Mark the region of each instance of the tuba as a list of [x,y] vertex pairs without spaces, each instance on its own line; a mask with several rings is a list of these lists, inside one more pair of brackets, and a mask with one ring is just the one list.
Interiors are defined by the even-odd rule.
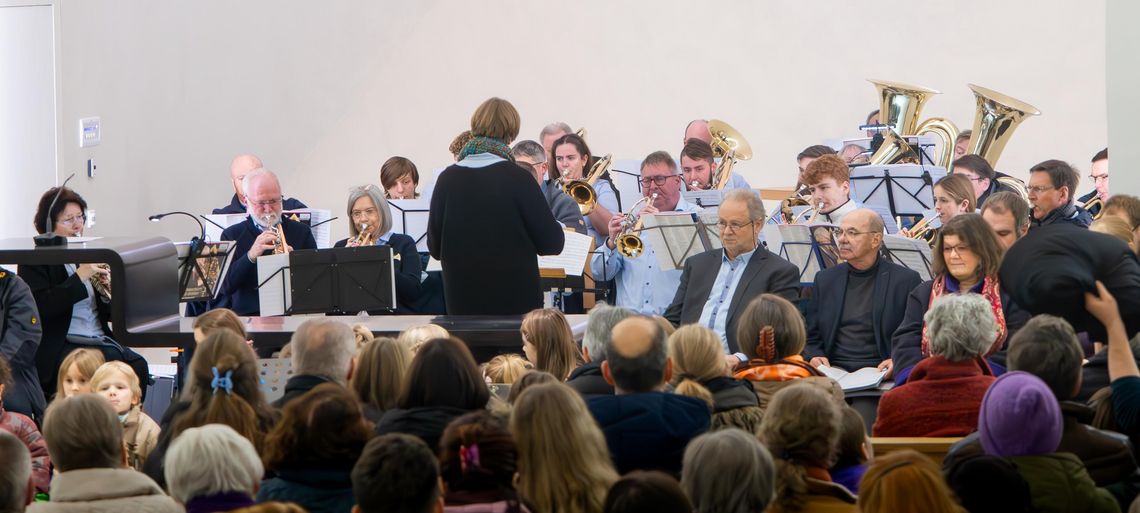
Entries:
[[723,159],[713,175],[711,184],[712,189],[723,190],[731,178],[731,173],[736,161],[741,160],[750,160],[753,154],[748,142],[737,130],[723,121],[714,119],[708,121],[712,148],[714,157]]
[[[642,216],[638,215],[635,222],[627,223],[628,227],[623,229],[615,239],[615,244],[619,252],[626,258],[638,258],[644,251],[644,243],[637,234],[641,229],[643,222]],[[631,207],[626,215],[628,221],[634,219],[633,212],[643,201],[650,205],[659,195],[655,192],[649,197],[644,197],[640,199]]]
[[954,146],[960,130],[946,118],[930,118],[919,124],[918,119],[927,100],[934,94],[940,94],[938,90],[895,82],[875,80],[868,80],[875,86],[880,98],[880,118],[882,123],[892,128],[884,134],[884,143],[870,158],[869,163],[875,165],[884,165],[902,163],[920,163],[920,155],[902,136],[931,134],[940,140],[940,150],[935,164],[948,170],[953,158]]
[[585,216],[591,213],[596,206],[597,198],[593,185],[601,175],[609,171],[613,161],[612,154],[608,154],[599,160],[591,167],[590,171],[584,180],[573,180],[564,184],[563,188],[565,193],[571,197],[578,205],[581,214]]
[[[976,114],[968,153],[980,155],[994,168],[1013,132],[1027,117],[1040,115],[1040,111],[1032,105],[992,90],[972,84],[968,84],[976,98]],[[1028,202],[1028,192],[1024,183],[1016,178],[1003,176],[996,179],[999,183],[1011,188],[1020,196]]]

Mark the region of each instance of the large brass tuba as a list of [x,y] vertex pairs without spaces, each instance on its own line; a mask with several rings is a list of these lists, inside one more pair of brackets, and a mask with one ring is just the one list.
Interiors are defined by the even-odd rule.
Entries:
[[591,168],[584,180],[573,180],[564,184],[563,188],[565,193],[571,197],[579,206],[580,212],[583,216],[590,214],[596,206],[597,198],[593,185],[601,175],[607,172],[612,165],[613,160],[612,154],[608,154],[596,162]]
[[927,100],[939,91],[919,86],[887,81],[869,80],[875,86],[880,98],[880,122],[892,127],[884,135],[884,143],[869,160],[870,164],[881,165],[901,163],[920,163],[920,156],[905,140],[902,136],[909,136],[931,134],[940,140],[939,153],[935,164],[948,169],[952,161],[954,146],[959,133],[958,128],[950,121],[944,118],[930,118],[919,124],[918,119]]
[[736,161],[752,159],[752,151],[748,142],[738,131],[724,121],[713,119],[708,122],[712,148],[714,157],[722,159],[711,180],[711,189],[722,190],[730,180],[732,171]]
[[[998,92],[972,84],[968,84],[976,98],[976,113],[968,153],[979,155],[995,168],[998,160],[1016,128],[1029,116],[1036,116],[1041,114],[1037,108],[1027,103]],[[999,177],[996,181],[1013,189],[1028,202],[1028,192],[1024,183],[1014,177]]]
[[626,215],[627,219],[626,225],[615,239],[615,244],[618,251],[626,258],[638,258],[644,251],[644,244],[637,233],[640,231],[643,224],[642,215],[634,216],[633,213],[640,204],[644,202],[650,204],[656,200],[658,194],[655,192],[649,197],[644,197],[640,199],[631,207]]

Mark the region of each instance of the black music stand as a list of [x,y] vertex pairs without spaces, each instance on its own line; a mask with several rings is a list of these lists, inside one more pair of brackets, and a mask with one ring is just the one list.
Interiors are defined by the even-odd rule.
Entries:
[[[430,204],[428,199],[424,198],[409,200],[389,200],[389,204],[393,210],[394,223],[393,228],[395,232],[407,235],[413,239],[417,245],[417,250],[421,252],[427,252],[426,244],[427,224],[430,213]],[[422,233],[418,228],[409,229],[409,224],[417,227],[422,224],[423,229]]]
[[932,279],[931,263],[932,259],[932,249],[925,241],[898,236],[889,235],[883,238],[882,255],[895,263],[917,272],[923,281]]
[[816,273],[838,264],[839,260],[837,247],[834,234],[835,227],[831,225],[766,225],[763,231],[769,249],[782,258],[800,268],[800,284],[812,284]]
[[288,265],[280,268],[258,284],[261,289],[274,280],[284,280],[284,286],[280,287],[285,315],[313,313],[356,314],[362,311],[394,311],[396,307],[396,297],[392,247],[384,246],[353,247],[294,251],[288,254]]
[[204,301],[214,299],[222,287],[231,259],[234,241],[205,242],[196,237],[187,243],[176,243],[179,263],[179,297],[181,302]]
[[647,246],[655,248],[654,253],[658,255],[658,262],[663,270],[676,270],[683,269],[684,263],[691,256],[721,247],[719,235],[715,225],[705,224],[697,213],[687,212],[688,216],[671,213],[652,216],[654,225],[641,228],[639,235]]
[[932,209],[934,204],[933,193],[933,184],[939,179],[946,175],[946,171],[938,167],[909,164],[879,166],[861,166],[852,169],[851,180],[853,199],[866,206],[889,210],[892,217],[907,216],[921,216],[925,210]]

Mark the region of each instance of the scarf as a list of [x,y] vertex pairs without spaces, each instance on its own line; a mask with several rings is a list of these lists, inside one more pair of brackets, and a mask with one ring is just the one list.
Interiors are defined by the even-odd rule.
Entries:
[[[998,331],[994,341],[983,356],[988,356],[999,350],[1005,342],[1007,335],[1007,330],[1003,307],[1000,296],[1000,287],[999,280],[989,277],[984,277],[981,294],[990,304],[995,316],[998,326]],[[944,274],[934,279],[928,308],[936,298],[947,293],[946,286],[947,275]],[[924,322],[922,329],[921,350],[924,358],[930,356],[929,345],[930,341],[927,324]]]
[[478,136],[470,140],[459,153],[459,161],[470,155],[484,153],[490,153],[501,157],[509,161],[514,161],[510,154],[510,149],[508,145],[497,139],[488,137]]
[[748,367],[735,373],[734,378],[751,381],[762,382],[774,381],[780,382],[815,376],[823,376],[820,372],[809,365],[801,355],[793,355],[783,359],[773,362],[758,359],[754,359],[748,362]]

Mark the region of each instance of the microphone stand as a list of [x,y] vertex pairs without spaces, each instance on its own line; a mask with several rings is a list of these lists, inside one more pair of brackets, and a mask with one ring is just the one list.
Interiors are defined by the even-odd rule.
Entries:
[[54,232],[55,224],[51,218],[52,216],[51,212],[69,181],[76,175],[73,172],[59,187],[48,208],[46,214],[45,223],[46,233],[34,236],[33,240],[36,247],[44,247],[63,246],[67,245],[67,238]]

